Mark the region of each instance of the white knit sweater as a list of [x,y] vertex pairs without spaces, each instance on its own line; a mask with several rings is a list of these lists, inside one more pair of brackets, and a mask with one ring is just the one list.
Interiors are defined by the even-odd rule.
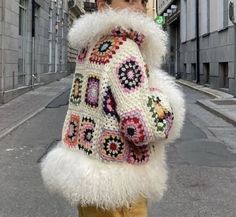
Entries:
[[62,132],[62,139],[58,144],[45,158],[42,164],[42,174],[45,184],[53,191],[60,193],[73,204],[94,205],[106,208],[113,208],[125,206],[141,196],[158,201],[166,189],[167,173],[165,159],[165,144],[172,142],[179,137],[183,124],[185,112],[184,100],[182,94],[173,81],[163,72],[159,70],[162,57],[166,51],[166,35],[151,19],[137,13],[125,10],[118,11],[108,10],[107,11],[86,15],[75,23],[69,34],[69,42],[79,50],[76,68],[69,100],[69,105]]

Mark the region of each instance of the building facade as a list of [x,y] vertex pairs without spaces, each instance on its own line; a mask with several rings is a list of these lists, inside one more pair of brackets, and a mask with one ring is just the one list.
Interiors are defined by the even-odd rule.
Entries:
[[67,37],[68,31],[74,20],[78,18],[84,12],[82,0],[69,1],[67,0],[0,0],[0,12],[1,16],[0,31],[0,103],[5,103],[25,92],[37,86],[51,82],[66,76],[73,71],[76,53],[75,50],[71,59],[71,50],[68,44]]
[[153,17],[151,18],[155,19],[157,15],[156,11],[157,13],[157,0],[148,0],[147,7],[147,12],[148,16]]
[[170,40],[169,45],[169,50],[165,67],[168,72],[173,75],[191,81],[206,85],[216,89],[220,89],[226,92],[236,95],[236,88],[235,69],[234,65],[236,56],[235,53],[235,29],[234,25],[229,18],[229,6],[230,0],[158,0],[158,13],[161,15],[166,16],[166,22],[165,29],[168,31]]

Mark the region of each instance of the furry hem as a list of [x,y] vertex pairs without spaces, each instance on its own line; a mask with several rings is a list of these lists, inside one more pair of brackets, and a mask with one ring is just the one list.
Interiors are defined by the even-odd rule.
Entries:
[[109,162],[101,162],[95,159],[92,159],[79,151],[73,151],[63,147],[60,142],[58,146],[48,153],[41,165],[41,172],[45,185],[52,191],[60,194],[66,198],[72,205],[93,205],[107,209],[111,209],[120,207],[127,206],[141,196],[155,201],[161,199],[166,188],[167,175],[165,161],[165,153],[164,148],[160,146],[156,156],[145,165],[141,166],[130,165],[126,163],[121,164]]

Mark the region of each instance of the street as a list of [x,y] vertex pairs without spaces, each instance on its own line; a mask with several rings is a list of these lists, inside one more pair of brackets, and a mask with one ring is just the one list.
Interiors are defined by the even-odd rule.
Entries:
[[[206,99],[209,97],[194,90],[184,87],[184,92],[186,93],[187,113],[184,129],[181,138],[173,144],[169,145],[167,149],[168,156],[169,176],[169,186],[168,191],[161,202],[157,204],[150,204],[149,217],[236,217],[236,211],[236,128],[222,119],[212,114],[196,104],[196,100],[201,99]],[[5,137],[0,142],[0,187],[1,191],[0,204],[0,217],[72,217],[76,216],[77,210],[69,206],[64,200],[57,196],[51,194],[44,188],[40,174],[39,161],[46,150],[60,139],[62,126],[67,108],[68,91],[50,103],[43,111],[33,118],[29,120]]]

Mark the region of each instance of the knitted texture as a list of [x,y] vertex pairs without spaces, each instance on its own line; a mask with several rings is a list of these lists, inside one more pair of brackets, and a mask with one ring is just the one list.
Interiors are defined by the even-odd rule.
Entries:
[[[139,49],[139,43],[127,37],[119,27],[120,35],[116,31],[114,35],[102,37],[89,51],[82,62],[81,58],[75,73],[71,92],[70,96],[69,107],[67,114],[62,137],[65,145],[70,148],[84,151],[87,154],[99,160],[121,162],[125,161],[131,164],[142,164],[147,162],[152,151],[151,143],[166,139],[171,128],[174,116],[170,104],[164,95],[158,91],[149,90],[147,75],[146,74],[145,63]],[[85,53],[83,48],[82,53]],[[82,54],[77,55],[82,57]]]
[[165,145],[173,141],[179,137],[184,122],[185,108],[182,92],[172,79],[164,72],[158,70],[162,57],[165,53],[166,36],[152,20],[140,14],[125,10],[117,11],[109,10],[85,16],[77,21],[69,34],[70,43],[79,48],[75,72],[69,99],[69,104],[62,131],[61,140],[56,147],[47,154],[41,165],[44,183],[51,191],[59,193],[76,206],[80,204],[84,206],[89,205],[110,209],[126,206],[141,197],[147,198],[156,201],[161,199],[166,189],[167,173],[165,155]]

